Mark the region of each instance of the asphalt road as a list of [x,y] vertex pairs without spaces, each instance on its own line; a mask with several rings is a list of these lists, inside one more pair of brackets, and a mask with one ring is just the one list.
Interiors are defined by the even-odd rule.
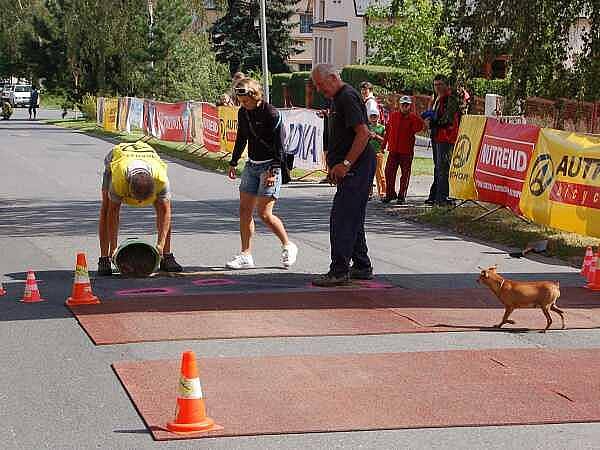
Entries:
[[[540,426],[472,427],[224,438],[160,443],[153,441],[109,365],[119,360],[178,359],[181,351],[189,348],[204,356],[238,356],[357,353],[500,348],[599,348],[600,330],[553,331],[544,335],[536,333],[471,332],[332,337],[240,339],[132,344],[95,347],[63,304],[70,292],[76,251],[86,250],[91,270],[95,270],[98,253],[97,229],[102,161],[112,144],[101,139],[25,119],[26,110],[17,110],[11,121],[0,121],[0,274],[8,293],[0,302],[0,449],[200,449],[372,449],[490,449],[592,449],[600,446],[600,424],[563,424]],[[506,249],[468,240],[400,220],[386,213],[382,205],[373,201],[368,210],[368,241],[376,272],[391,283],[407,287],[473,287],[479,267],[498,263],[503,272],[523,278],[557,278],[569,285],[582,284],[576,270],[552,259],[508,259]],[[170,159],[169,170],[173,193],[173,247],[178,260],[187,267],[219,267],[238,250],[237,200],[239,181]],[[333,188],[321,185],[291,185],[284,188],[277,210],[301,252],[291,272],[305,274],[326,272],[329,260],[328,213]],[[280,251],[276,238],[259,225],[255,244],[256,276],[270,272],[275,280]],[[121,236],[152,238],[153,218],[150,210],[124,209]],[[26,269],[35,269],[41,292],[48,301],[43,304],[24,305],[16,301],[22,295]],[[39,117],[54,117],[59,113],[41,111]],[[95,280],[95,286],[101,289],[104,280]]]

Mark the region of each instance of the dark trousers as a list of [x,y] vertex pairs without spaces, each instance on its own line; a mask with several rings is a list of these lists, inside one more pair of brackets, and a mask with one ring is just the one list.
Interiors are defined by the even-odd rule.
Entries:
[[[404,154],[389,152],[385,169],[385,177],[387,182],[386,197],[390,199],[398,198],[405,199],[409,184],[410,177],[413,158],[413,154]],[[400,166],[401,174],[399,191],[397,194],[395,189],[397,172]]]
[[352,168],[337,187],[330,216],[330,233],[331,257],[330,272],[336,275],[343,275],[348,273],[351,260],[357,269],[364,269],[372,267],[368,252],[364,228],[366,208],[374,177],[376,163],[374,151],[367,149],[368,154],[363,156],[362,160],[358,166]]
[[447,200],[449,195],[449,177],[450,161],[453,148],[453,144],[447,143],[437,143],[432,141],[434,168],[434,180],[430,189],[429,200],[437,202],[443,202]]

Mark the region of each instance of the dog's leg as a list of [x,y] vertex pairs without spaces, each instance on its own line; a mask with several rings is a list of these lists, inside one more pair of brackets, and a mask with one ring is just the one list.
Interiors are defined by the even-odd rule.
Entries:
[[547,325],[545,329],[540,332],[545,333],[547,329],[551,326],[552,322],[552,319],[549,312],[549,306],[542,306],[541,308],[547,320]]
[[514,321],[510,320],[508,320],[508,318],[513,311],[515,309],[508,306],[505,307],[505,312],[501,322],[497,325],[494,327],[501,328],[503,324],[508,323],[514,324]]
[[561,316],[562,325],[561,329],[565,329],[565,326],[564,311],[560,309],[554,304],[552,304],[550,308],[553,311],[559,314],[560,318]]

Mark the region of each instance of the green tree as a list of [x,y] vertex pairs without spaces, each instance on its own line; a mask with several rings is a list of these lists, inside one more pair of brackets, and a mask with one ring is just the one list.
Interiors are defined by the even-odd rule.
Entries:
[[[259,31],[255,26],[255,22],[259,17],[260,10],[258,1],[240,0],[228,0],[226,14],[215,23],[211,30],[212,37],[218,60],[228,65],[231,73],[241,70],[257,69],[261,67],[261,47]],[[290,20],[294,12],[294,7],[300,0],[266,0],[267,41],[269,70],[275,73],[289,72],[289,68],[286,62],[289,56],[299,53],[298,43],[289,35],[294,24]]]
[[396,0],[388,7],[372,7],[368,9],[369,24],[365,36],[369,51],[367,62],[374,65],[391,66],[406,69],[419,79],[427,79],[431,80],[436,73],[450,74],[451,68],[452,53],[448,49],[449,37],[443,32],[439,32],[443,8],[439,3],[431,0]]

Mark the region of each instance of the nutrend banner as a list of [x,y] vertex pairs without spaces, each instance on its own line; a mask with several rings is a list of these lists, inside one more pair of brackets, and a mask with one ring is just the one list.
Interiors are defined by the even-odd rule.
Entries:
[[238,119],[238,107],[226,106],[219,106],[218,109],[219,122],[220,138],[220,149],[225,152],[232,152],[234,147],[237,135]]
[[539,134],[540,128],[534,125],[517,125],[501,123],[495,119],[488,117],[475,168],[474,177],[479,200],[505,206],[520,215],[519,203],[523,186]]
[[208,151],[215,152],[219,152],[221,149],[220,130],[218,110],[216,106],[208,103],[202,103],[202,118],[203,138],[204,146]]
[[537,144],[536,150],[521,198],[520,206],[524,216],[537,223],[588,236],[600,237],[600,137],[542,128]]
[[450,196],[454,198],[466,200],[477,200],[477,193],[474,177],[474,170],[480,146],[486,125],[486,116],[466,115],[461,118],[458,136],[453,152],[449,174]]
[[190,139],[189,130],[190,132],[190,118],[188,102],[170,103],[154,102],[154,130],[156,134],[154,137],[161,140],[179,142],[188,142]]
[[323,150],[323,136],[324,128],[323,119],[318,116],[314,110],[304,109],[285,109],[279,110],[282,117],[282,137],[286,154],[294,155],[294,167],[309,170],[320,170],[325,169],[324,155]]

